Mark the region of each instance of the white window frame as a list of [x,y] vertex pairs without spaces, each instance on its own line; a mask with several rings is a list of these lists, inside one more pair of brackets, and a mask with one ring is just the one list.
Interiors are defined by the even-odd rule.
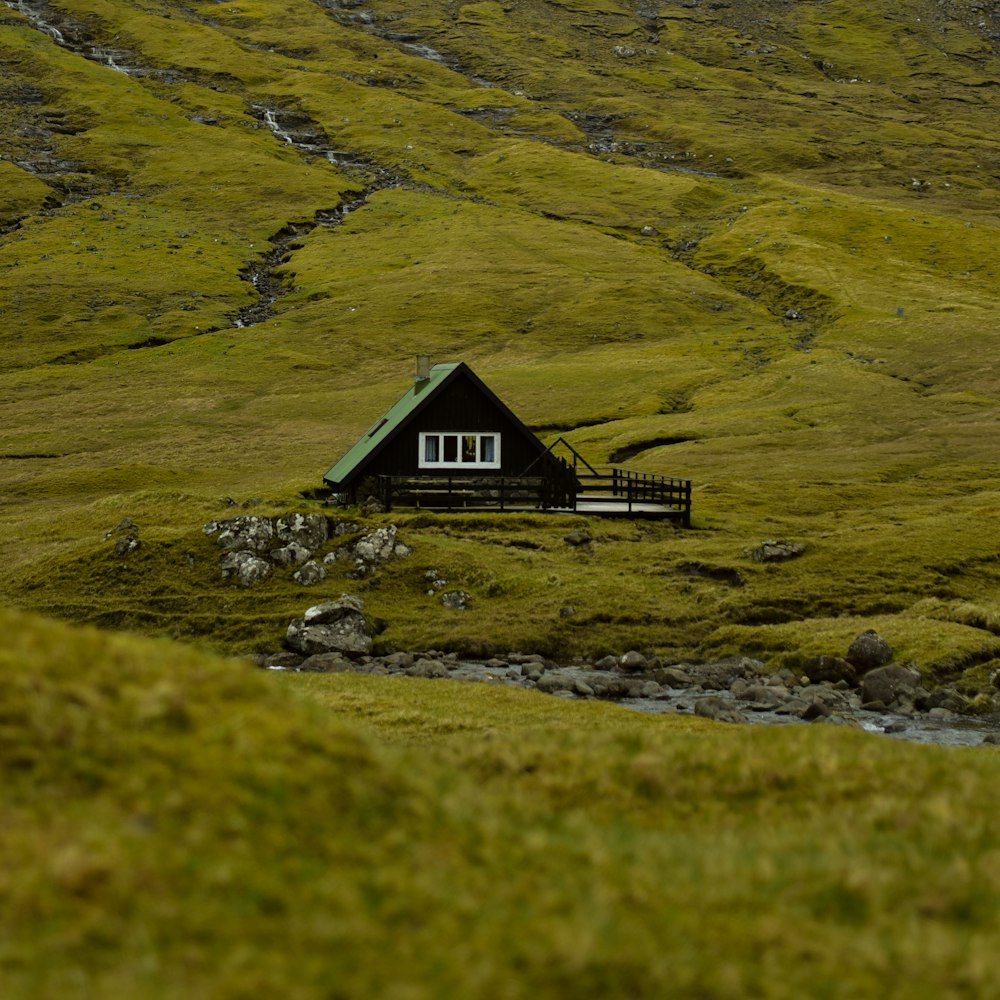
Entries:
[[[501,432],[469,432],[441,431],[439,432],[420,432],[418,443],[418,468],[425,469],[469,470],[474,469],[499,469],[501,465]],[[462,438],[471,437],[475,439],[475,450],[476,460],[471,462],[462,460]],[[445,437],[456,437],[456,461],[443,461]],[[479,457],[482,453],[482,440],[486,438],[493,438],[493,460],[488,462],[481,461]],[[429,438],[437,438],[438,461],[429,461],[425,458],[427,451],[427,442]]]

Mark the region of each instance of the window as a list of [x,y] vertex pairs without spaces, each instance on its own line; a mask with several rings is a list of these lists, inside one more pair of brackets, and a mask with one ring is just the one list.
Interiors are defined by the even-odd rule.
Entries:
[[480,468],[500,469],[500,433],[478,433],[421,432],[419,436],[419,468],[454,469],[458,471]]

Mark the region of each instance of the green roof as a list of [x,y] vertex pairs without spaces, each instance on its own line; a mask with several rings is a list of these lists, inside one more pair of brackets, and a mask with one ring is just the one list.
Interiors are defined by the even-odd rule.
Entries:
[[412,415],[447,379],[463,363],[435,364],[431,369],[429,378],[416,381],[397,402],[393,404],[326,474],[323,479],[332,486],[336,487],[348,479],[359,466],[379,449],[381,445],[391,437],[404,421]]

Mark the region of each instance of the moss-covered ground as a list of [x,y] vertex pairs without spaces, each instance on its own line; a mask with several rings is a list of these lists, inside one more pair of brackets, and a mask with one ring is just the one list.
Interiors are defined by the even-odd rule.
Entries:
[[[1000,607],[997,470],[998,59],[993,14],[963,2],[648,5],[618,0],[452,4],[375,0],[361,8],[308,2],[211,4],[65,0],[27,7],[58,26],[69,44],[61,47],[14,8],[0,15],[0,335],[0,584],[7,602],[83,621],[197,639],[229,652],[278,644],[286,617],[322,596],[280,580],[252,592],[235,592],[217,574],[200,524],[227,511],[220,499],[262,498],[261,511],[308,509],[302,494],[406,387],[415,353],[468,362],[546,440],[562,434],[589,458],[694,480],[694,531],[591,521],[594,546],[578,552],[560,542],[568,522],[398,518],[415,558],[364,584],[367,603],[393,645],[537,649],[563,656],[636,646],[681,657],[750,650],[789,663],[815,651],[841,652],[853,629],[875,624],[926,672],[984,679],[995,665]],[[261,321],[238,327],[235,317],[258,296],[245,274],[284,232],[276,276],[284,292]],[[426,601],[418,570],[442,567],[476,597],[470,614],[446,614]],[[126,514],[141,524],[143,549],[125,564],[112,560],[104,533]],[[807,553],[794,563],[758,565],[745,553],[767,537],[804,541]],[[313,142],[310,152],[271,133],[263,109],[275,109]],[[341,223],[313,225],[326,212],[364,197]],[[103,47],[131,76],[82,56]],[[514,534],[538,548],[503,544]]]
[[1000,760],[992,748],[957,750],[909,745],[833,726],[743,727],[664,717],[485,685],[369,677],[261,674],[242,661],[217,659],[180,644],[71,628],[23,614],[1,612],[0,685],[0,983],[8,1000],[56,996],[148,998],[282,996],[301,998],[691,997],[986,997],[996,984],[1000,875],[995,791]]

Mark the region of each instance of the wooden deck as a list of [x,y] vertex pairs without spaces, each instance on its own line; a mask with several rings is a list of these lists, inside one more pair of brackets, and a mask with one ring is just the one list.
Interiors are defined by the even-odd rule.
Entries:
[[576,476],[570,487],[566,481],[555,482],[542,476],[500,477],[462,476],[379,477],[379,495],[386,510],[402,507],[447,512],[538,512],[558,514],[581,514],[608,517],[672,520],[690,528],[691,481],[643,473],[635,473],[615,468],[604,474],[591,469],[589,474]]

